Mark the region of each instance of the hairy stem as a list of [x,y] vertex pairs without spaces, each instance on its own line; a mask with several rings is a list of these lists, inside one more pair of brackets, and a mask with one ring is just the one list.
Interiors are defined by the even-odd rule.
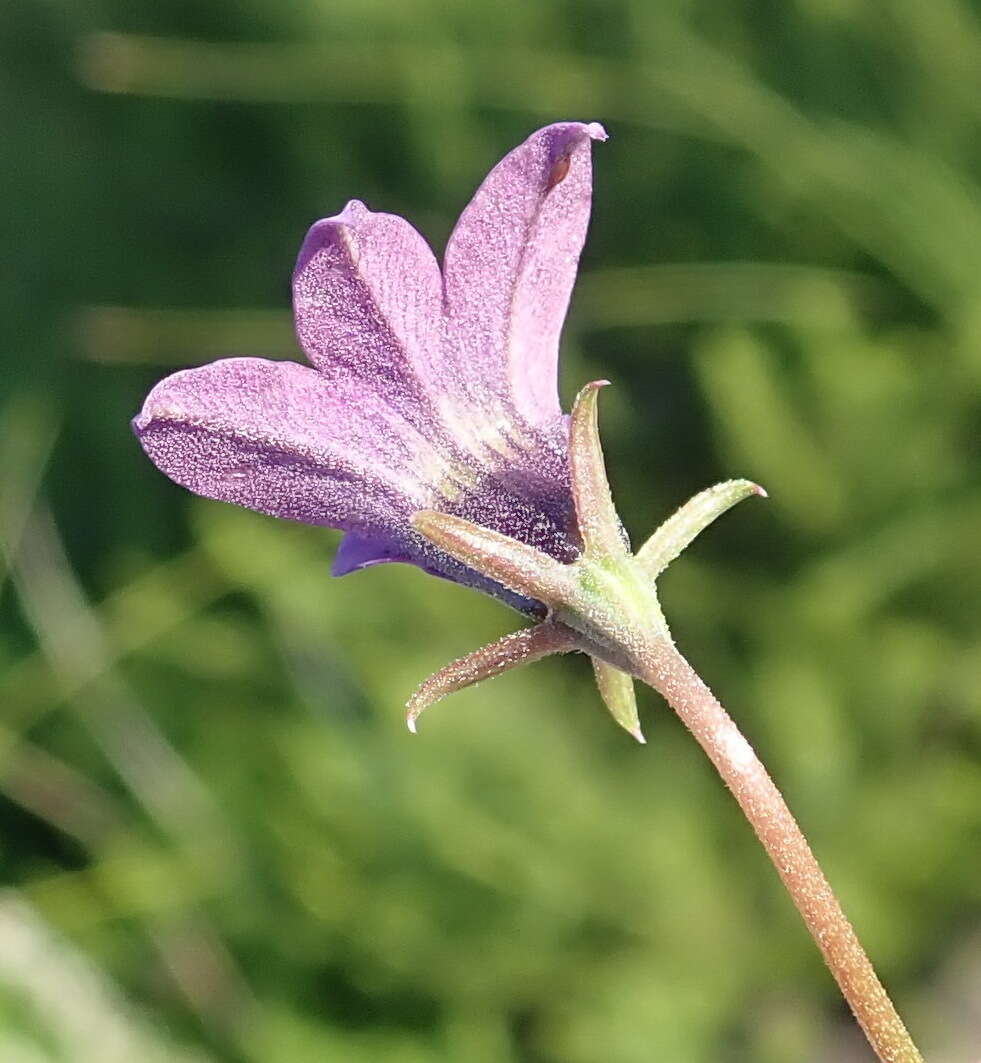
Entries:
[[882,1063],[922,1063],[922,1058],[888,996],[785,801],[759,759],[718,700],[670,642],[660,641],[640,661],[640,677],[662,694],[705,751],[738,802],[770,858],[821,951],[844,996]]

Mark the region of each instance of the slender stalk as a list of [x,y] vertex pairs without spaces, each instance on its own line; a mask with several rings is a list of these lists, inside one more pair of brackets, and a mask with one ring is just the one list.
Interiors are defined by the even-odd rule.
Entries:
[[922,1063],[921,1056],[887,994],[784,799],[753,750],[712,692],[668,640],[658,641],[639,663],[642,678],[662,694],[708,755],[742,809],[769,856],[822,953],[852,1011],[882,1063]]
[[[882,1063],[924,1063],[777,787],[726,711],[674,646],[656,595],[654,578],[702,530],[736,501],[763,490],[749,481],[731,481],[698,494],[655,533],[635,558],[628,554],[609,492],[596,425],[597,382],[581,391],[571,415],[570,464],[574,502],[586,549],[575,563],[566,566],[526,545],[458,518],[434,512],[416,513],[412,526],[456,559],[512,588],[548,605],[551,625],[545,633],[548,644],[555,630],[568,631],[574,645],[605,663],[596,670],[602,691],[618,673],[639,677],[663,695],[703,748],[734,795],[782,879],[862,1029]],[[623,714],[625,685],[618,680],[611,711],[633,733],[635,716]],[[467,667],[449,666],[455,690],[460,674],[468,683],[473,677]],[[491,647],[490,662],[498,671],[499,652]],[[443,690],[445,672],[434,679],[435,689]],[[516,640],[521,645],[535,636],[522,633]]]

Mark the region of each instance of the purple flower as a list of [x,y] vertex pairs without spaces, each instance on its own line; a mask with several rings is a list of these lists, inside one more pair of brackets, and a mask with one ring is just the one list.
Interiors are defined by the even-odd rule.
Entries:
[[543,612],[539,603],[507,590],[437,548],[410,526],[411,515],[423,509],[454,515],[519,540],[564,563],[576,559],[582,547],[570,485],[567,422],[557,400],[558,341],[587,228],[591,194],[590,141],[607,137],[599,124],[561,123],[537,131],[491,171],[461,216],[449,240],[442,269],[421,235],[401,217],[371,211],[357,200],[311,228],[300,250],[292,284],[297,337],[312,366],[250,358],[233,358],[176,373],[155,386],[132,424],[147,455],[169,478],[199,494],[286,518],[345,530],[332,572],[340,575],[381,562],[402,561],[493,594],[529,614]]

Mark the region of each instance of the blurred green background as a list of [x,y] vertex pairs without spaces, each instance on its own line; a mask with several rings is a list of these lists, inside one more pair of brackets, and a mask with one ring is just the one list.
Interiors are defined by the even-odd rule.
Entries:
[[582,659],[552,660],[459,695],[433,711],[414,740],[402,724],[403,700],[429,671],[516,624],[500,604],[397,565],[332,582],[327,567],[338,536],[194,498],[165,480],[142,455],[127,426],[149,386],[171,369],[234,353],[293,357],[287,279],[306,226],[355,197],[410,217],[438,247],[488,166],[538,126],[557,119],[602,119],[612,139],[595,150],[595,215],[564,343],[563,396],[597,375],[612,378],[601,424],[617,500],[636,539],[702,486],[735,475],[765,483],[772,500],[744,504],[715,527],[663,578],[662,601],[682,648],[721,696],[773,771],[930,1063],[974,1063],[981,1047],[981,403],[981,10],[964,0],[493,0],[222,0],[5,0],[0,10],[0,231],[3,235],[0,374],[0,1058],[6,1063],[180,1061],[244,1063],[717,1063],[869,1060],[831,981],[761,851],[696,745],[653,695],[642,698],[647,748],[636,747],[603,713]]

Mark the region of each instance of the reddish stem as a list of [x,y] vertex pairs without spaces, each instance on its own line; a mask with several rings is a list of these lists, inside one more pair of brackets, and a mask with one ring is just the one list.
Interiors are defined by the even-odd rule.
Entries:
[[741,807],[795,903],[863,1031],[882,1063],[923,1063],[922,1058],[888,996],[785,801],[759,759],[718,700],[672,644],[665,640],[641,662],[641,677],[662,694],[705,751]]

